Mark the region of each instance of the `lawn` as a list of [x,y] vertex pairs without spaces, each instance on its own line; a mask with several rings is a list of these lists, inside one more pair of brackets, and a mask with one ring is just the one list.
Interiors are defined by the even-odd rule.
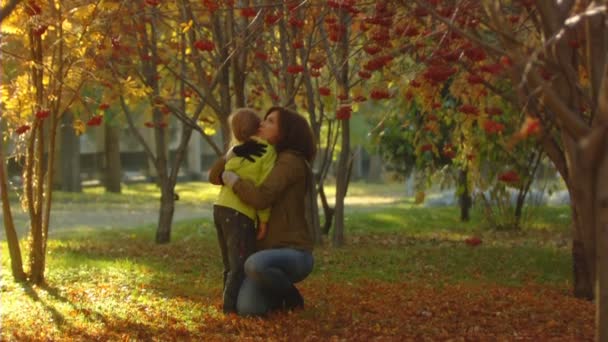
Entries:
[[[569,213],[566,207],[539,208],[521,231],[495,231],[484,229],[479,213],[475,211],[471,222],[459,223],[457,208],[422,208],[399,196],[391,186],[356,184],[351,188],[350,208],[346,219],[347,243],[343,248],[332,248],[328,242],[315,249],[315,268],[311,276],[298,285],[307,301],[304,310],[290,313],[276,313],[265,319],[225,316],[220,312],[221,272],[219,252],[212,223],[208,218],[177,222],[174,226],[171,244],[159,246],[153,243],[155,225],[74,230],[55,234],[50,241],[47,262],[47,285],[31,287],[11,281],[6,243],[2,244],[2,281],[0,285],[2,323],[1,340],[279,340],[283,341],[320,340],[481,340],[593,340],[593,304],[571,297],[571,267],[568,228]],[[108,205],[146,205],[155,193],[138,184],[127,198],[86,191],[84,195],[58,195],[60,203],[104,203]],[[191,184],[179,192],[182,201],[200,203],[213,198],[213,191],[202,184],[198,189]],[[480,237],[483,243],[475,247],[465,244],[465,239],[474,235]]]

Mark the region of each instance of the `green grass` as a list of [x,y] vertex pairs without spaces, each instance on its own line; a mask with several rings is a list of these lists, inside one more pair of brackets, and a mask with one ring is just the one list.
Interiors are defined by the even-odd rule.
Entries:
[[[196,335],[201,325],[220,326],[223,319],[219,309],[221,286],[221,262],[213,225],[210,218],[174,223],[172,243],[158,246],[153,242],[155,225],[106,229],[86,228],[56,233],[49,242],[49,254],[47,258],[47,286],[32,287],[11,281],[7,244],[1,241],[2,253],[1,285],[3,325],[14,339],[62,339],[73,335],[86,339],[147,339],[167,333],[178,335],[184,333]],[[458,219],[458,208],[424,208],[414,205],[411,200],[394,197],[395,202],[374,204],[369,198],[386,198],[391,192],[390,186],[378,187],[375,193],[370,185],[354,184],[351,188],[351,197],[367,203],[350,211],[345,220],[347,243],[343,248],[332,248],[326,236],[324,245],[315,248],[315,268],[312,275],[303,283],[304,290],[316,297],[315,289],[330,284],[357,284],[364,282],[408,283],[440,289],[451,284],[481,284],[522,287],[532,284],[568,291],[571,281],[571,266],[568,229],[569,217],[568,207],[549,207],[537,209],[535,216],[527,221],[523,230],[501,232],[484,229],[479,212],[475,211],[471,222],[462,223]],[[124,188],[126,196],[104,194],[100,188],[90,188],[80,195],[61,194],[56,197],[60,203],[93,203],[101,205],[145,205],[157,195],[153,185],[137,184]],[[213,200],[215,188],[203,183],[189,183],[180,186],[178,190],[183,201],[194,204]],[[468,246],[463,240],[473,235],[478,236],[484,241],[477,247]],[[317,312],[317,307],[303,315],[324,316],[328,312]],[[26,332],[19,330],[19,326],[30,326]],[[169,330],[153,330],[169,326]]]

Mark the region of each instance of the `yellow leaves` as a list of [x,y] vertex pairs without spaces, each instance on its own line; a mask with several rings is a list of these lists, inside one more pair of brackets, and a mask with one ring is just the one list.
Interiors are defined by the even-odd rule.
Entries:
[[7,23],[3,22],[0,26],[0,33],[5,34],[17,34],[19,35],[24,34],[24,30],[21,28],[8,22]]
[[113,1],[101,1],[100,5],[99,3],[99,8],[102,10],[110,12],[114,12],[118,10],[120,8],[121,4],[121,2]]
[[180,26],[182,30],[182,33],[186,33],[192,28],[193,24],[193,20],[190,20],[186,23],[180,23]]
[[207,135],[215,135],[217,131],[215,127],[209,126],[204,126],[203,128],[203,132]]
[[140,98],[144,98],[148,96],[152,92],[151,88],[140,84],[130,76],[125,79],[119,81],[121,89],[124,93],[130,97]]
[[75,119],[73,123],[73,128],[75,132],[76,135],[79,136],[85,132],[86,131],[86,127],[83,121],[79,119]]

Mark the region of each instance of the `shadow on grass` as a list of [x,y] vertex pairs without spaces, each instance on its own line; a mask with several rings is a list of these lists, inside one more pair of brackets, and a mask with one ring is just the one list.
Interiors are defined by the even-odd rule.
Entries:
[[[171,243],[161,245],[154,243],[154,227],[148,226],[125,230],[108,230],[101,233],[91,232],[96,235],[71,235],[51,242],[51,249],[53,257],[50,267],[55,267],[67,273],[64,277],[73,277],[74,281],[80,281],[100,283],[107,282],[125,282],[134,287],[139,286],[152,289],[162,295],[170,297],[197,297],[214,294],[221,286],[221,259],[216,239],[215,231],[208,220],[193,220],[176,224],[173,230]],[[79,277],[72,275],[77,273],[69,270],[85,269]],[[62,264],[53,266],[54,261]]]
[[39,303],[45,310],[49,312],[56,327],[61,330],[71,330],[73,328],[68,322],[63,314],[47,301],[40,297],[38,293],[39,291],[43,291],[55,300],[68,305],[75,311],[84,316],[90,321],[95,321],[104,323],[107,323],[107,319],[101,314],[95,311],[88,309],[84,309],[75,304],[61,293],[61,291],[55,287],[45,284],[35,287],[27,283],[21,283],[21,287],[25,294],[34,301]]
[[[98,340],[153,340],[159,336],[168,336],[176,340],[187,340],[194,337],[192,331],[180,324],[180,318],[167,315],[166,319],[168,324],[161,326],[155,325],[148,322],[143,323],[133,321],[133,316],[121,317],[111,314],[106,316],[94,310],[85,302],[80,306],[75,304],[62,294],[60,290],[47,284],[36,286],[21,282],[20,286],[24,294],[46,311],[48,312],[53,323],[59,332],[71,340],[93,341]],[[39,325],[35,324],[31,327],[23,329],[8,326],[1,339],[8,338],[18,340],[33,340],[41,339],[47,341],[52,331],[35,330],[40,329]],[[73,310],[85,318],[86,324],[71,323],[72,317],[65,317],[56,306],[60,306],[62,304],[66,304]],[[98,325],[93,330],[90,325]],[[47,336],[46,340],[39,336]],[[53,304],[53,299],[59,303]],[[48,294],[49,300],[44,299]]]
[[[49,305],[42,299],[40,297],[34,288],[30,284],[26,283],[21,283],[21,287],[25,294],[33,300],[39,303],[51,314],[53,321],[60,328],[65,322],[65,317],[56,309],[53,306]],[[43,288],[45,287],[40,287]]]

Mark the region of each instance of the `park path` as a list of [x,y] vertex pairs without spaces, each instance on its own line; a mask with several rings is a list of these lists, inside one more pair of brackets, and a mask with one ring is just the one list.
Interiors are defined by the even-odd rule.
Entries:
[[[153,205],[139,206],[127,206],[101,207],[97,208],[91,205],[76,205],[72,206],[59,206],[51,211],[51,221],[49,227],[49,235],[59,232],[83,228],[84,227],[98,229],[124,227],[132,227],[144,225],[155,225],[158,221],[158,207]],[[176,207],[173,222],[202,218],[212,218],[212,204],[205,204],[201,206],[195,206],[191,204],[181,204],[176,203]],[[13,209],[13,216],[16,228],[20,236],[23,236],[27,230],[29,219],[26,213],[21,210],[16,206],[12,206],[18,210]],[[3,213],[0,213],[0,239],[4,239],[5,234],[4,230]]]
[[[158,221],[158,202],[148,204],[131,205],[127,204],[115,205],[88,203],[59,203],[52,207],[49,235],[53,235],[57,233],[85,228],[89,229],[126,228],[147,225],[155,225]],[[352,196],[346,198],[346,212],[372,210],[378,210],[380,206],[390,205],[399,200],[399,196]],[[206,202],[196,205],[190,203],[177,201],[173,222],[204,218],[212,220],[212,202]],[[23,237],[27,231],[29,219],[28,215],[15,203],[12,207],[12,213],[18,234]],[[0,211],[0,241],[5,238],[3,219],[3,213]]]

